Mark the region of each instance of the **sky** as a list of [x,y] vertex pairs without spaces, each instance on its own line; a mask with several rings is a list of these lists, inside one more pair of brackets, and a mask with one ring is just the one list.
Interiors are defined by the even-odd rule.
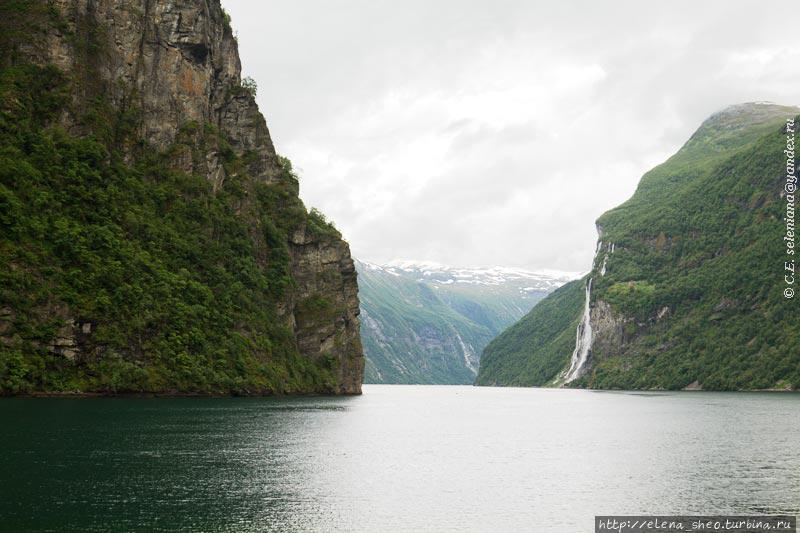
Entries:
[[321,209],[341,230],[355,258],[378,263],[399,259],[427,260],[462,267],[494,266],[585,271],[590,267],[597,237],[594,223],[598,216],[631,197],[642,174],[677,151],[706,117],[728,105],[751,101],[800,104],[800,53],[795,22],[800,18],[800,2],[708,1],[703,2],[443,0],[222,0],[238,38],[244,74],[258,82],[257,102],[265,116],[277,151],[291,159],[300,176],[301,196],[308,207]]

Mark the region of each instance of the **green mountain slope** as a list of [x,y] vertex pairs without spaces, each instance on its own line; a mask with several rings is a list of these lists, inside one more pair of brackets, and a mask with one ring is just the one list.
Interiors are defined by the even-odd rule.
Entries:
[[[590,323],[593,336],[587,358],[571,385],[601,388],[662,389],[698,388],[722,390],[800,387],[800,316],[794,301],[784,298],[784,262],[789,259],[784,246],[786,201],[784,190],[785,177],[786,119],[795,117],[799,109],[765,104],[746,104],[732,107],[710,117],[675,156],[646,174],[631,200],[603,215],[598,221],[600,241],[591,274]],[[533,379],[526,375],[503,379],[502,384],[520,382],[543,385],[557,376],[558,372]],[[529,360],[549,359],[552,342],[527,353]],[[525,373],[518,351],[495,365],[516,367]],[[510,376],[514,371],[504,368],[493,375]],[[577,321],[581,313],[577,308],[572,314],[572,322]],[[566,352],[575,349],[575,334]]]
[[356,261],[359,278],[362,326],[361,331],[366,360],[365,381],[371,383],[467,384],[474,382],[482,348],[498,333],[518,319],[538,301],[570,276],[549,276],[508,269],[453,269],[437,265],[405,263],[398,266],[380,266]]
[[480,370],[475,383],[481,385],[530,386],[546,384],[567,364],[575,344],[575,334],[584,300],[583,280],[575,280],[556,290],[532,309],[526,316],[504,331],[487,345],[481,357]]

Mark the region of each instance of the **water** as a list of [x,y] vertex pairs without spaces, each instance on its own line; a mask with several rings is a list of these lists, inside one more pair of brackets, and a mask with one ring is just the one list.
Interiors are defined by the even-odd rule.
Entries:
[[94,531],[106,530],[293,531],[503,531],[570,532],[592,531],[593,515],[614,513],[707,514],[799,513],[800,507],[800,395],[759,393],[615,393],[590,391],[365,385],[363,397],[276,399],[3,399],[0,407],[0,529],[11,531],[39,530]]
[[564,382],[569,383],[582,376],[585,372],[585,366],[591,349],[592,341],[591,312],[590,304],[591,298],[592,278],[589,278],[586,284],[584,309],[581,321],[577,326],[576,337],[576,346],[572,355],[570,366],[565,375]]

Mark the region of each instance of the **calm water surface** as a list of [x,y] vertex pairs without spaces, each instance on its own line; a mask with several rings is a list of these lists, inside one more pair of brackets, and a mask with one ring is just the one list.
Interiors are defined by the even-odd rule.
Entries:
[[365,386],[362,397],[281,399],[0,399],[0,526],[4,530],[112,531],[133,530],[260,531],[547,531],[572,533],[592,530],[594,514],[800,513],[800,395],[757,393],[619,393],[559,390],[418,386]]

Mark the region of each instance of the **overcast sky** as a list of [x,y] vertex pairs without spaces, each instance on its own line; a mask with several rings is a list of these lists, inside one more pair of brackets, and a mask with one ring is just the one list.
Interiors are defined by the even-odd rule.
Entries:
[[301,175],[301,195],[308,206],[323,210],[344,234],[356,258],[381,263],[395,258],[429,260],[457,266],[508,266],[535,269],[588,270],[594,249],[596,217],[631,196],[642,173],[674,153],[708,115],[730,104],[765,100],[788,104],[800,104],[800,61],[796,25],[800,17],[800,2],[645,2],[454,0],[223,0],[238,36],[244,73],[258,82],[258,99],[278,152],[290,158]]

